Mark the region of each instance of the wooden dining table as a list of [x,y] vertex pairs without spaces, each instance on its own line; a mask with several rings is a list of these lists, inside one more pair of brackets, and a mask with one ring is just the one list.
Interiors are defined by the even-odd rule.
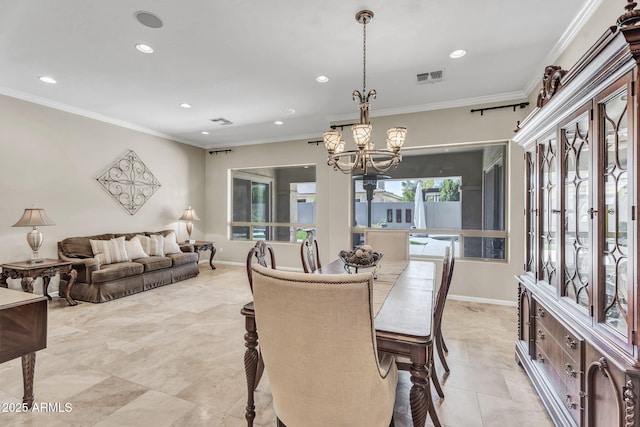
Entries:
[[[412,385],[409,395],[413,426],[425,427],[428,414],[436,427],[441,425],[434,407],[430,384],[433,355],[433,312],[435,304],[435,275],[436,267],[434,262],[410,260],[412,261],[384,262],[377,271],[377,278],[374,282],[373,305],[376,316],[374,322],[376,333],[378,351],[396,356],[399,368],[409,371]],[[241,314],[245,316],[245,350],[244,360],[248,394],[245,416],[248,427],[252,427],[255,413],[254,391],[258,384],[264,368],[258,352],[258,340],[253,301],[243,307]],[[338,274],[345,273],[344,264],[338,259],[311,274]]]

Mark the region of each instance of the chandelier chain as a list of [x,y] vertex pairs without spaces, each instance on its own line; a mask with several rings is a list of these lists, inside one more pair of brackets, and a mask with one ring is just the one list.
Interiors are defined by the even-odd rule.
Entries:
[[365,18],[363,25],[363,89],[362,96],[366,98],[366,31],[367,21]]

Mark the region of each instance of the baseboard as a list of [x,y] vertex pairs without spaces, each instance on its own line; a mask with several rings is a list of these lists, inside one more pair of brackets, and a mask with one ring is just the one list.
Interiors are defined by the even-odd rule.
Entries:
[[517,307],[517,301],[502,300],[483,298],[465,296],[459,295],[455,295],[449,294],[448,299],[461,301],[468,302],[472,302],[486,304],[490,304],[508,306]]

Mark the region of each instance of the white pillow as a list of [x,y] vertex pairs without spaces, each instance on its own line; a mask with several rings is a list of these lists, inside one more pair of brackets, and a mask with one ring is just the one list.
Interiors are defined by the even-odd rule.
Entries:
[[138,237],[141,243],[145,253],[146,253],[150,256],[164,256],[163,245],[163,239],[161,235],[153,235],[149,236],[141,235],[137,235],[134,237]]
[[103,265],[130,261],[125,246],[125,236],[108,240],[90,240],[91,247],[95,258],[97,259],[99,263]]
[[163,237],[163,249],[165,254],[169,254],[182,253],[180,247],[177,242],[177,238],[175,232],[171,231],[168,235]]
[[142,244],[140,240],[136,235],[130,240],[125,240],[125,245],[126,251],[129,257],[134,260],[137,259],[148,257],[147,253],[143,250]]

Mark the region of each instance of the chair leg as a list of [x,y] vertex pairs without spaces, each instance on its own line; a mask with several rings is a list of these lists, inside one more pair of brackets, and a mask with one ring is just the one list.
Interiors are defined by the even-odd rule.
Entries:
[[278,417],[277,420],[277,427],[286,427],[286,426]]
[[258,386],[264,371],[264,363],[261,354],[261,353],[258,349],[258,361],[256,371],[256,375],[254,385],[254,391]]
[[444,398],[444,393],[441,386],[435,369],[435,365],[433,363],[430,369],[430,374],[432,382],[436,390],[436,391],[440,398]]
[[443,348],[444,352],[446,352],[448,354],[449,351],[447,347],[443,336],[441,332],[440,334],[440,338],[441,344]]
[[394,417],[392,413],[392,418],[391,418],[389,427],[395,427]]
[[441,362],[446,372],[450,372],[450,370],[446,361],[443,351],[443,343],[442,345],[443,340],[441,338],[441,333],[439,333],[436,337],[436,341],[435,339],[437,351]]

